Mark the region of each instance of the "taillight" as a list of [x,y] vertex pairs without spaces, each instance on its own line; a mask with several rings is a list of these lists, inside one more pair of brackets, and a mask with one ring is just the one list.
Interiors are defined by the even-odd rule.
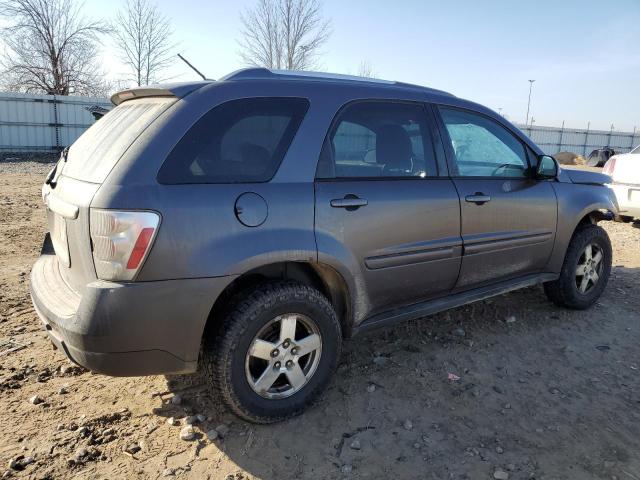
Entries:
[[603,173],[612,176],[614,172],[616,162],[616,158],[610,158],[605,164],[603,168]]
[[150,249],[159,225],[160,218],[157,213],[146,211],[124,211],[92,209],[90,215],[90,230],[93,247],[93,257],[98,278],[106,280],[123,281],[134,279]]

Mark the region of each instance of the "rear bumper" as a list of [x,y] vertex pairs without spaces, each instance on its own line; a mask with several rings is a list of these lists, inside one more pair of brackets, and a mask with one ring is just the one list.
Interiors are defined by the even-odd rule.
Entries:
[[[628,185],[616,183],[614,184],[610,184],[609,186],[613,191],[615,193],[619,208],[618,215],[625,216],[640,218],[640,200],[632,200],[632,192],[640,192],[640,186],[636,185]],[[635,193],[633,197],[640,199],[640,193]]]
[[146,282],[118,283],[98,280],[86,285],[81,295],[67,285],[60,273],[56,256],[45,254],[38,259],[33,267],[30,279],[30,290],[34,307],[53,343],[75,363],[95,372],[117,376],[129,376],[194,372],[196,368],[203,330],[213,303],[233,277],[223,277]]

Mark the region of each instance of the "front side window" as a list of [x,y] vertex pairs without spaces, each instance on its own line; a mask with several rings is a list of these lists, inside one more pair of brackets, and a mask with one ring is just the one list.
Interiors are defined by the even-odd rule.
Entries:
[[436,175],[433,147],[426,124],[425,115],[422,105],[418,104],[374,101],[351,104],[342,110],[325,142],[319,161],[317,174],[318,178],[424,177]]
[[441,107],[440,113],[450,139],[455,156],[452,175],[470,177],[527,177],[529,170],[529,166],[524,147],[520,141],[506,129],[497,123],[481,115],[461,110]]
[[230,183],[266,182],[272,178],[286,153],[308,108],[308,100],[299,98],[249,98],[230,101],[213,109],[197,121],[171,152],[164,163],[158,175],[159,182],[165,184]]

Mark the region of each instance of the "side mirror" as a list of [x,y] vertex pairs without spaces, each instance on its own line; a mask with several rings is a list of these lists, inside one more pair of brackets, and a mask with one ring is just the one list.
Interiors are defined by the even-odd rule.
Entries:
[[552,156],[544,155],[540,155],[538,158],[538,163],[536,173],[537,178],[542,179],[556,179],[559,172],[558,162]]

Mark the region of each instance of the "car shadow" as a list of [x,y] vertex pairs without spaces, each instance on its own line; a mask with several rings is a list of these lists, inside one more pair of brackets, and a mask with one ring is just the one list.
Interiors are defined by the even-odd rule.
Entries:
[[[617,374],[621,360],[638,369],[637,346],[640,336],[637,308],[640,290],[638,269],[615,267],[606,293],[592,309],[580,312],[561,309],[548,302],[540,286],[520,290],[395,327],[375,331],[346,342],[336,376],[317,403],[300,416],[273,425],[255,425],[236,418],[211,396],[201,375],[168,377],[162,405],[155,414],[184,420],[185,415],[203,415],[205,419],[192,425],[199,434],[197,450],[204,460],[190,465],[190,473],[196,477],[212,473],[211,459],[223,454],[231,459],[232,470],[219,473],[238,477],[320,479],[354,476],[365,478],[489,478],[498,470],[510,471],[515,478],[532,478],[571,470],[571,479],[616,474],[617,466],[640,461],[626,452],[640,451],[640,424],[633,416],[627,389],[640,390],[640,376],[632,370]],[[211,441],[206,435],[213,430],[222,431]],[[182,398],[177,406],[170,401],[175,394]]]

